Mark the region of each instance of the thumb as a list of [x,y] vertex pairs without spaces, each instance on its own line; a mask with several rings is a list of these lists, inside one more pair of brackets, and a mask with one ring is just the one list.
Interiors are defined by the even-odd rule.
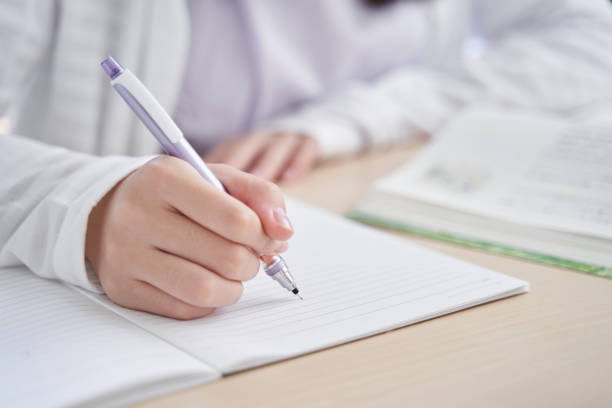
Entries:
[[241,171],[226,165],[210,165],[211,169],[223,184],[231,195],[245,204],[253,210],[258,216],[260,220],[264,231],[270,238],[280,241],[287,241],[293,234],[293,227],[287,215],[284,198],[280,189],[274,184],[255,176]]

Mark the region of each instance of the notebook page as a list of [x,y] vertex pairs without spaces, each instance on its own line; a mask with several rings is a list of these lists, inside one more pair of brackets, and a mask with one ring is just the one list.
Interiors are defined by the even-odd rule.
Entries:
[[237,305],[217,310],[213,315],[198,320],[183,322],[128,310],[111,304],[104,298],[99,299],[130,320],[227,373],[309,352],[412,323],[481,303],[526,291],[527,283],[412,245],[403,240],[291,200],[289,210],[296,232],[286,257],[304,297],[303,302],[260,272],[256,279],[247,283],[243,297]]
[[0,362],[0,407],[60,406],[97,403],[103,405],[124,403],[215,378],[219,376],[213,369],[187,355],[86,298],[60,283],[39,278],[23,268],[0,269]]
[[509,221],[519,224],[612,239],[612,160],[612,124],[589,122],[570,123],[557,119],[521,113],[507,113],[484,110],[476,110],[463,115],[452,124],[414,161],[381,180],[375,187],[386,192]]

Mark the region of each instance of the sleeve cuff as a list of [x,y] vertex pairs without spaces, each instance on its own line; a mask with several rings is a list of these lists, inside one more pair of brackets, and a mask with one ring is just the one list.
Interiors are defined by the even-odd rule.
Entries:
[[103,293],[102,288],[91,265],[86,265],[85,256],[85,240],[89,215],[93,207],[121,180],[133,171],[154,157],[137,158],[119,157],[108,157],[95,160],[92,164],[86,166],[67,180],[61,184],[61,188],[54,193],[55,199],[62,201],[67,206],[64,220],[59,229],[55,245],[51,267],[56,278],[94,292]]
[[338,156],[357,153],[365,148],[365,140],[364,136],[357,126],[348,120],[345,120],[341,117],[322,117],[312,118],[307,115],[296,114],[296,115],[284,117],[270,122],[263,126],[263,130],[278,131],[295,132],[304,134],[314,138],[318,143],[321,159],[327,159]]

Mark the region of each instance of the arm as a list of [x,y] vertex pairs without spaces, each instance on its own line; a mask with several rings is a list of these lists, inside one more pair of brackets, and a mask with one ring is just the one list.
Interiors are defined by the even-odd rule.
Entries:
[[[41,277],[62,280],[95,291],[107,293],[112,300],[127,307],[182,319],[204,316],[216,307],[232,304],[241,297],[242,281],[252,278],[260,268],[257,254],[275,254],[287,250],[286,241],[293,232],[285,213],[283,196],[276,187],[260,179],[223,166],[211,167],[232,195],[221,192],[209,184],[186,162],[167,156],[150,161],[146,158],[110,157],[98,158],[3,134],[0,138],[0,149],[6,153],[0,161],[0,173],[9,176],[0,178],[0,267],[24,265]],[[86,258],[94,265],[87,271]]]
[[[293,231],[284,212],[284,200],[276,187],[254,177],[222,167],[213,168],[232,196],[213,189],[184,161],[168,157],[159,158],[99,157],[78,153],[11,135],[0,135],[0,267],[24,265],[41,277],[58,279],[95,291],[103,291],[117,303],[132,308],[178,318],[194,318],[210,313],[215,307],[230,304],[238,300],[242,291],[242,281],[253,277],[259,269],[258,255],[283,252]],[[12,2],[0,5],[0,30],[8,35],[0,37],[0,49],[7,50],[6,58],[0,59],[0,115],[4,114],[34,73],[38,58],[45,50],[46,42],[23,41],[20,48],[12,45],[21,38],[46,38],[24,29],[30,24],[7,24],[4,18],[26,19],[26,11],[43,12],[35,7],[30,9],[15,1],[14,9],[7,11]],[[78,134],[66,135],[78,139]]]
[[[100,159],[35,142],[18,136],[0,135],[0,175],[0,242],[0,267],[24,264],[35,273],[46,278],[60,279],[93,290],[98,289],[87,276],[83,251],[88,214],[97,201],[117,182],[145,160],[113,157]],[[0,3],[0,48],[2,55],[0,62],[0,116],[7,115],[11,106],[19,101],[20,91],[28,87],[45,52],[49,49],[52,36],[55,2],[45,2],[18,0]]]
[[[270,124],[270,128],[308,134],[316,139],[323,157],[356,152],[366,148],[384,146],[409,141],[420,133],[433,133],[459,110],[471,104],[488,102],[565,113],[596,102],[612,95],[612,83],[609,76],[612,71],[612,55],[609,51],[612,40],[612,10],[608,1],[601,0],[583,1],[579,0],[551,1],[528,0],[512,2],[477,0],[458,3],[456,7],[470,7],[473,22],[485,42],[476,43],[463,37],[464,49],[458,49],[460,41],[453,41],[454,33],[442,34],[437,44],[456,44],[449,46],[439,45],[435,52],[439,57],[419,66],[404,67],[389,73],[373,83],[356,85],[324,100],[307,105],[297,113],[281,118]],[[458,13],[446,20],[437,17],[437,26],[447,28],[453,25],[452,18],[460,18]],[[453,2],[440,2],[441,8]]]
[[94,206],[115,184],[148,159],[120,157],[97,158],[13,136],[0,135],[0,149],[3,153],[0,163],[0,174],[4,175],[0,180],[0,267],[24,264],[32,271],[42,277],[66,281],[91,290],[101,291],[92,275],[87,275],[84,254],[85,235],[89,213]]

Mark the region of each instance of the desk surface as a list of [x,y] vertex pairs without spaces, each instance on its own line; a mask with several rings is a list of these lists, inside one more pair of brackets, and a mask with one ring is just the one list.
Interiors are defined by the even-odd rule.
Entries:
[[[527,294],[481,306],[297,358],[229,376],[219,381],[148,401],[138,406],[150,408],[172,406],[222,406],[227,407],[259,406],[276,407],[303,406],[450,406],[490,407],[543,406],[567,407],[612,406],[612,280],[601,278],[404,235],[406,239],[471,262],[530,282],[532,290]],[[411,157],[418,148],[406,148],[321,167],[304,180],[284,189],[289,195],[339,213],[345,212],[365,193],[371,181],[392,170]]]

